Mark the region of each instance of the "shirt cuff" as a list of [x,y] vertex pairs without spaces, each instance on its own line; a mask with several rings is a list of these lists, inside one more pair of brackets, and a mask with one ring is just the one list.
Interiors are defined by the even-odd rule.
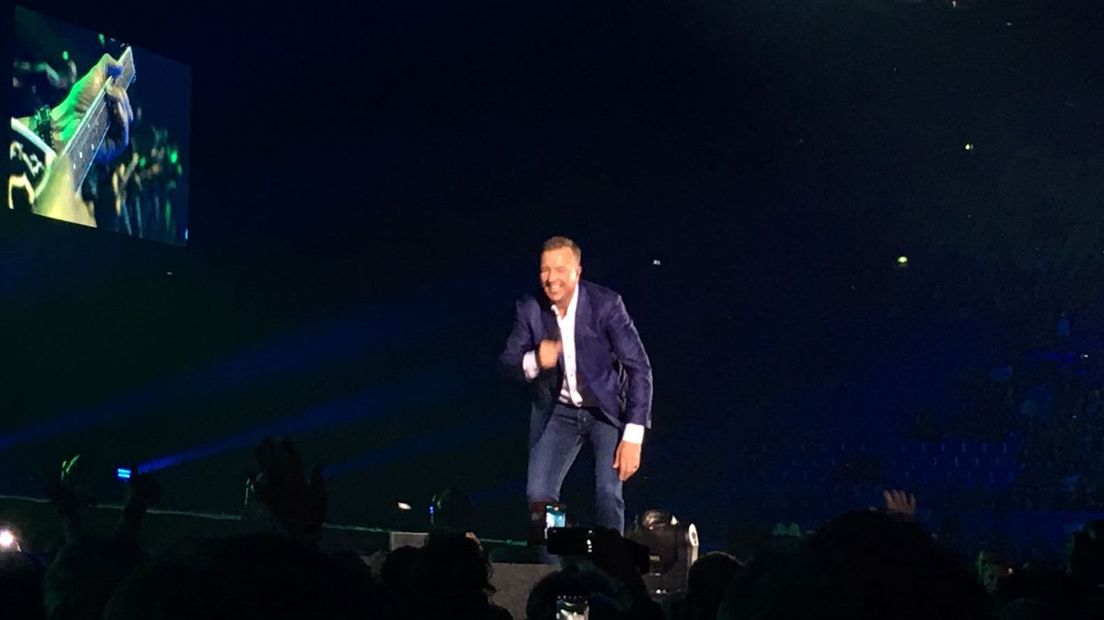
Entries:
[[539,375],[540,369],[536,357],[536,351],[530,351],[523,356],[522,363],[523,372],[527,381],[531,381]]
[[625,425],[623,436],[623,441],[635,444],[642,444],[644,436],[644,426],[640,424],[634,424],[630,423]]

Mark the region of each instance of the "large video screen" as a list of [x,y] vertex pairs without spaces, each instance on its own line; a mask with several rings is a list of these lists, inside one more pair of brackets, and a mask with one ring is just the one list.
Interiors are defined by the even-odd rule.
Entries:
[[102,33],[98,33],[19,6],[14,16],[8,209],[184,247],[188,238],[188,179],[191,75],[188,67]]

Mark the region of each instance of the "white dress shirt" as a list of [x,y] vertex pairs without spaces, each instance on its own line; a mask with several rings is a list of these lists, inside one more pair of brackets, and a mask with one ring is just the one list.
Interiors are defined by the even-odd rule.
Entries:
[[[564,379],[559,398],[560,402],[578,407],[593,404],[589,402],[584,403],[584,398],[580,389],[580,379],[577,373],[575,337],[575,327],[576,311],[580,287],[577,283],[565,314],[561,316],[557,307],[553,303],[552,310],[556,317],[559,327],[564,368]],[[527,353],[523,358],[523,369],[527,380],[532,381],[540,372],[536,350]],[[644,425],[630,423],[625,425],[622,439],[627,442],[639,444],[643,443]]]

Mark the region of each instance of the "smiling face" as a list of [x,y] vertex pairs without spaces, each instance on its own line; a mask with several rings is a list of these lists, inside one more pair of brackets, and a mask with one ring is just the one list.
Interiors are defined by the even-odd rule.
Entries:
[[551,302],[559,307],[564,308],[569,304],[578,282],[582,269],[573,250],[567,247],[546,250],[541,254],[540,273],[542,287],[546,295]]

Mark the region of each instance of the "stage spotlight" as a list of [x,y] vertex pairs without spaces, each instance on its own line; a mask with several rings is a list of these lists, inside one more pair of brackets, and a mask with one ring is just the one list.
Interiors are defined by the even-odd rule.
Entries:
[[469,495],[464,491],[454,486],[443,490],[434,496],[430,508],[430,531],[444,531],[465,532],[474,531],[474,505]]
[[0,529],[0,552],[13,551],[17,552],[22,550],[21,549],[18,538],[13,530],[9,528]]
[[116,471],[116,477],[120,480],[130,480],[132,473],[132,468],[120,467]]
[[686,590],[690,566],[698,559],[700,542],[696,526],[692,524],[683,524],[669,511],[654,509],[642,513],[632,525],[625,537],[647,547],[649,551],[649,572],[643,576],[649,590],[655,593],[668,593]]
[[412,507],[409,503],[399,501],[396,505],[399,510],[404,511],[411,511]]

